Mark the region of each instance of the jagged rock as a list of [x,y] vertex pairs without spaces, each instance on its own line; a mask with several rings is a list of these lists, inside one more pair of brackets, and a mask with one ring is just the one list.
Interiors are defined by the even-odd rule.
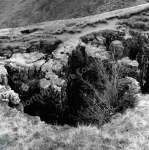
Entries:
[[94,34],[91,34],[81,37],[81,39],[84,43],[92,45],[95,47],[104,46],[106,43],[106,39],[100,34],[102,33],[97,34],[93,33]]
[[131,81],[131,84],[129,86],[129,91],[134,94],[136,94],[140,92],[140,84],[139,83],[136,79],[129,77],[126,78]]
[[96,43],[99,45],[105,45],[106,41],[106,39],[104,37],[100,35],[99,37],[99,35],[95,35],[95,39],[99,42]]
[[10,86],[25,99],[26,97],[26,101],[29,97],[29,96],[32,92],[33,95],[37,89],[38,90],[39,86],[38,88],[39,81],[42,77],[42,74],[40,74],[40,66],[45,62],[44,58],[43,60],[44,54],[36,52],[34,53],[29,54],[25,53],[24,54],[16,53],[18,54],[13,54],[13,56],[10,60],[10,64],[9,62],[6,66],[9,76],[9,78],[8,76]]
[[[1,100],[7,102],[8,104],[21,110],[24,108],[25,112],[31,115],[39,115],[42,120],[49,122],[49,120],[53,118],[57,120],[63,117],[63,112],[68,114],[66,116],[71,120],[73,115],[76,115],[78,106],[84,105],[84,100],[80,95],[84,94],[92,100],[94,96],[91,91],[80,79],[81,77],[88,82],[91,82],[100,94],[106,92],[106,87],[111,86],[109,93],[112,92],[111,96],[113,100],[118,99],[116,93],[121,98],[124,103],[120,103],[125,105],[125,101],[131,101],[131,99],[139,90],[139,86],[135,80],[138,79],[139,74],[137,61],[131,61],[136,59],[136,55],[144,50],[147,50],[143,55],[148,53],[148,46],[138,41],[142,38],[136,38],[134,35],[128,36],[125,26],[121,27],[125,30],[120,29],[120,25],[117,19],[121,13],[116,13],[107,15],[103,15],[91,18],[86,16],[84,19],[68,20],[64,20],[53,22],[43,23],[15,29],[6,29],[0,30],[0,57],[4,57],[6,60],[5,65],[0,66],[0,84],[1,86],[0,91]],[[123,56],[124,51],[125,55],[131,57],[121,59]],[[119,80],[118,85],[119,90],[117,93],[117,79]],[[77,74],[77,69],[79,69],[81,74]],[[113,53],[113,60],[109,59]],[[95,64],[94,62],[100,59],[100,61]],[[149,85],[147,81],[145,85]],[[106,80],[111,83],[106,83]],[[109,95],[107,94],[107,100]],[[67,111],[63,111],[65,108]],[[28,105],[23,105],[28,103]]]
[[37,52],[33,52],[31,53],[22,53],[24,54],[20,53],[17,53],[13,54],[11,58],[9,60],[10,62],[15,64],[16,65],[23,67],[32,67],[36,65],[36,61],[37,63],[39,60],[42,60],[41,63],[42,66],[42,62],[43,61],[44,63],[44,56],[46,56],[42,53]]
[[119,99],[120,99],[119,102],[119,110],[120,108],[124,111],[127,108],[134,107],[136,104],[136,94],[140,93],[141,91],[140,85],[138,81],[130,77],[126,77],[126,78],[119,79],[118,85]]
[[12,90],[11,89],[10,87],[6,87],[8,88],[4,87],[6,86],[0,85],[0,100],[6,102],[10,103],[12,105],[18,105],[19,104],[21,100],[20,101],[19,95]]
[[[31,98],[39,93],[39,97],[43,92],[43,90],[47,90],[48,88],[52,88],[52,92],[45,95],[44,96],[45,101],[43,101],[42,96],[40,100],[41,101],[35,102],[34,100],[33,104],[30,104],[30,108],[34,107],[32,111],[37,111],[43,118],[46,115],[42,115],[44,113],[43,109],[50,112],[48,113],[50,114],[56,112],[59,107],[60,110],[60,104],[62,97],[66,97],[61,95],[66,92],[66,82],[64,79],[64,75],[60,77],[63,71],[63,68],[68,66],[67,65],[68,59],[73,50],[75,50],[78,45],[80,44],[80,40],[72,40],[61,45],[52,53],[52,57],[50,56],[46,61],[45,55],[42,53],[37,52],[27,53],[22,53],[24,54],[19,53],[13,54],[9,62],[6,66],[9,76],[9,83],[12,88],[20,95],[22,101],[27,102],[25,101],[30,101]],[[52,103],[56,104],[58,108],[54,108],[54,104],[53,105]],[[46,109],[44,104],[43,103],[47,104]],[[39,112],[39,104],[41,108]],[[50,111],[51,106],[52,105],[52,109]],[[25,111],[27,111],[27,108],[25,108]],[[36,113],[33,114],[37,115]]]
[[57,47],[62,41],[58,39],[53,39],[55,40],[36,40],[32,41],[29,43],[28,44],[26,48],[28,49],[26,49],[28,53],[35,52],[40,51],[38,52],[51,54],[53,51],[53,50],[57,48]]
[[87,45],[86,44],[85,49],[87,53],[89,57],[90,56],[94,58],[100,58],[101,60],[105,60],[109,58],[109,55],[107,51],[106,52],[106,47],[104,46],[99,46],[98,48],[91,45]]
[[0,85],[6,85],[7,87],[8,83],[8,78],[7,80],[8,73],[5,67],[3,66],[5,65],[0,65]]
[[134,94],[138,94],[140,91],[140,85],[138,81],[131,77],[127,77],[125,78],[119,79],[119,83],[118,81],[119,85],[118,84],[119,89],[123,90],[121,89],[127,89],[126,92],[126,93],[130,93],[134,95]]
[[8,78],[8,73],[5,67],[3,66],[5,65],[1,65],[0,68],[0,101],[10,103],[12,105],[17,105],[21,102],[20,101],[19,95],[12,90],[11,89],[8,84],[8,80],[7,76]]
[[[50,114],[62,111],[61,105],[67,100],[67,85],[69,81],[67,79],[65,70],[67,67],[69,59],[72,53],[76,51],[82,55],[83,59],[87,60],[87,56],[94,58],[108,59],[108,54],[104,46],[97,47],[92,45],[88,45],[84,43],[78,39],[74,39],[65,42],[59,45],[57,49],[50,55],[46,59],[45,54],[39,52],[23,53],[17,53],[13,54],[9,61],[9,62],[6,66],[9,75],[9,83],[17,93],[19,93],[21,99],[24,103],[32,98],[33,96],[38,95],[40,99],[38,102],[33,102],[29,107],[35,111],[37,110],[38,114],[42,116],[41,118],[46,118],[43,109]],[[43,90],[47,90],[51,88],[53,92],[49,92],[43,95]],[[54,102],[56,106],[54,107]],[[25,107],[25,112],[27,109]],[[40,105],[40,110],[39,108]]]
[[41,72],[44,74],[45,72],[45,79],[44,77],[41,81],[40,79],[40,85],[42,88],[46,88],[50,86],[54,87],[54,89],[60,92],[61,92],[61,88],[64,86],[66,81],[62,78],[58,77],[65,72],[63,72],[63,68],[67,66],[67,64],[69,56],[72,52],[72,51],[76,49],[81,42],[82,41],[78,40],[74,39],[66,42],[60,45],[59,46],[52,54],[53,55],[53,59],[49,58],[49,60],[45,63],[43,64],[41,68]]
[[111,54],[112,59],[114,60],[121,59],[123,56],[124,51],[124,47],[121,41],[117,40],[113,41],[110,45],[109,50]]
[[[7,61],[6,67],[8,74],[9,84],[15,92],[19,94],[21,101],[17,100],[17,94],[10,92],[9,93],[10,96],[2,96],[10,99],[9,101],[19,109],[23,110],[23,105],[25,112],[31,115],[39,115],[41,119],[47,122],[51,119],[52,120],[56,120],[60,119],[65,116],[67,121],[67,117],[71,120],[70,116],[75,114],[73,114],[73,109],[78,108],[78,105],[82,105],[83,101],[80,95],[80,90],[83,85],[76,77],[80,77],[76,72],[79,67],[83,73],[84,79],[87,79],[99,87],[99,91],[104,92],[105,86],[100,87],[96,83],[96,75],[98,74],[96,71],[96,67],[99,67],[98,64],[91,66],[93,62],[99,58],[103,62],[105,66],[109,64],[110,52],[114,53],[116,59],[112,63],[116,63],[117,58],[120,59],[122,55],[124,50],[124,46],[121,41],[123,41],[123,35],[116,31],[111,30],[107,31],[102,31],[84,36],[80,38],[74,38],[61,41],[56,38],[46,37],[42,40],[38,37],[44,36],[42,32],[31,33],[32,37],[24,34],[27,30],[26,30],[20,35],[24,37],[19,37],[19,40],[22,39],[22,43],[10,46],[10,51],[13,52],[11,58]],[[119,77],[126,80],[126,76],[133,77],[135,78],[137,74],[138,63],[127,58],[118,61],[117,68],[121,70],[122,76]],[[131,89],[128,84],[131,84],[127,82],[124,86],[122,84],[122,92],[120,93],[125,93],[127,90],[123,87],[127,86],[130,90]],[[86,95],[89,91],[84,86],[83,91]],[[104,79],[99,79],[104,83]],[[107,70],[111,67],[107,66]],[[61,35],[63,39],[63,35]]]
[[137,61],[135,60],[131,61],[133,60],[131,60],[127,57],[126,57],[124,58],[123,58],[117,62],[119,66],[120,70],[120,71],[122,75],[123,76],[134,77],[132,78],[138,79],[139,75],[138,69],[138,65],[139,65]]

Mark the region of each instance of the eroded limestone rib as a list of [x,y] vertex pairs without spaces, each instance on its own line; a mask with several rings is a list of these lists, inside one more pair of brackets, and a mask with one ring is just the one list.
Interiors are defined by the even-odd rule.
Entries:
[[0,67],[0,101],[1,103],[5,102],[9,104],[10,105],[15,106],[19,106],[20,101],[21,101],[19,97],[18,93],[15,93],[14,90],[12,90],[8,84],[8,73],[6,69],[2,64]]

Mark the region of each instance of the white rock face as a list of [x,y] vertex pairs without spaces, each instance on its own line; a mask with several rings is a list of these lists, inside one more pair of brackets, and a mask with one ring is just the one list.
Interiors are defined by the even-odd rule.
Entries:
[[7,88],[4,86],[0,85],[0,100],[4,102],[8,102],[9,104],[9,102],[13,105],[18,105],[20,102],[19,95],[12,90],[10,89],[12,88],[8,87]]
[[8,74],[7,71],[3,65],[0,65],[0,84],[3,85],[8,85],[8,82],[7,78]]
[[1,65],[0,68],[0,101],[10,103],[13,105],[17,105],[19,104],[21,100],[19,99],[19,95],[12,90],[11,89],[8,84],[8,77],[7,79],[8,74],[7,71],[4,66]]

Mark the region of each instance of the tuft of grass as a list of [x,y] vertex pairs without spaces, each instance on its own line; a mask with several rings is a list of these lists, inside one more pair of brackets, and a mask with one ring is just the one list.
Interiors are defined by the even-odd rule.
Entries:
[[123,25],[124,24],[128,26],[132,29],[137,29],[145,31],[149,30],[149,23],[148,22],[144,22],[140,20],[140,21],[126,20],[119,23],[119,24]]

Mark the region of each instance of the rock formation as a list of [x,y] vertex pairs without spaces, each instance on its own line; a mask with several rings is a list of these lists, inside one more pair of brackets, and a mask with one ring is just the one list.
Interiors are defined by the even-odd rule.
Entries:
[[[143,79],[148,83],[149,76],[146,73],[146,77],[140,75],[141,71],[145,73],[148,69],[143,70],[139,69],[143,62],[142,57],[147,53],[148,47],[148,41],[146,37],[145,40],[141,41],[141,35],[136,31],[128,31],[128,29],[119,23],[118,17],[126,17],[125,13],[122,9],[119,13],[97,16],[91,19],[87,18],[45,23],[25,27],[10,29],[4,29],[0,30],[0,57],[1,55],[0,64],[0,74],[1,94],[0,96],[2,100],[8,102],[11,107],[15,107],[22,108],[24,105],[24,111],[29,114],[32,115],[40,116],[43,121],[50,122],[61,121],[67,116],[71,121],[71,117],[74,105],[78,108],[82,106],[78,92],[83,84],[78,78],[82,77],[83,80],[87,80],[93,83],[102,94],[106,87],[98,87],[96,83],[99,78],[97,70],[100,69],[93,63],[97,60],[100,60],[106,67],[108,73],[110,74],[119,70],[120,74],[119,75],[113,75],[118,82],[126,81],[119,91],[119,98],[126,97],[125,93],[133,93],[134,85],[138,87],[134,82],[138,80],[141,86],[146,86],[141,84]],[[147,5],[138,10],[138,6],[135,10],[130,9],[130,16],[136,13],[140,13],[148,8],[149,6]],[[84,93],[88,94],[89,90],[84,88],[83,89]],[[141,61],[138,57],[139,53],[141,56]],[[70,25],[73,32],[70,32]],[[101,78],[101,82],[106,82]],[[109,27],[112,23],[113,28]],[[102,20],[107,19],[107,22]],[[72,109],[68,110],[69,106]],[[73,99],[74,95],[77,97]],[[137,36],[133,34],[138,34]]]

